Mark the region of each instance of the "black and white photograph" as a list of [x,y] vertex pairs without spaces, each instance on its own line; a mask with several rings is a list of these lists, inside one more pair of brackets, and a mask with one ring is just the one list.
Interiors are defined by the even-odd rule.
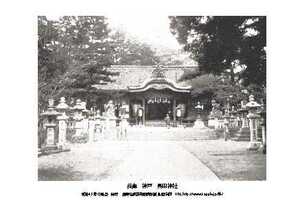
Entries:
[[166,0],[160,1],[126,0],[32,0],[26,1],[12,0],[1,3],[1,77],[0,121],[1,148],[1,189],[0,202],[38,202],[49,203],[72,202],[156,202],[173,201],[249,203],[257,202],[299,202],[298,187],[300,166],[298,162],[300,137],[299,132],[299,70],[298,66],[300,34],[298,4],[295,0],[277,1],[254,0],[248,1],[228,0],[224,1],[208,0]]
[[151,180],[212,181],[241,180],[262,181],[266,180],[267,133],[266,122],[266,16],[190,16],[140,17],[144,21],[137,21],[135,17],[117,16],[66,16],[56,17],[38,16],[38,137],[38,181],[134,180],[142,182]]

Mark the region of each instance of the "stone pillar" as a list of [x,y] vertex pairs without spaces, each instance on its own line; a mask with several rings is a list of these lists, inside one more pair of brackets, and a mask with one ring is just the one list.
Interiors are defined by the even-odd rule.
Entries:
[[65,113],[62,114],[62,115],[57,118],[59,123],[59,127],[58,142],[58,147],[63,149],[67,148],[66,141],[67,129],[67,125],[68,115],[67,117]]
[[261,122],[262,138],[262,147],[263,153],[266,153],[266,112],[264,108],[263,109],[260,113],[261,118]]
[[83,132],[83,125],[82,121],[84,118],[82,115],[82,110],[83,110],[81,101],[82,100],[78,99],[76,100],[76,104],[73,109],[75,110],[74,121],[75,119],[75,135],[73,136],[79,137],[77,136],[82,136]]
[[173,117],[174,124],[176,127],[176,100],[174,97],[173,104],[173,109],[172,107]]
[[251,150],[256,150],[260,148],[261,146],[261,142],[257,141],[257,133],[258,131],[257,120],[259,117],[259,116],[252,112],[250,113],[249,113],[247,117],[249,118],[250,137],[250,142],[248,146],[248,149]]
[[248,121],[247,117],[247,113],[248,111],[244,105],[243,108],[239,109],[238,112],[241,117],[241,121],[242,123],[240,128],[236,134],[236,137],[234,139],[237,141],[249,141],[250,139],[250,133]]
[[57,117],[59,126],[58,141],[58,147],[61,148],[66,148],[66,141],[68,118],[69,118],[66,114],[69,109],[69,106],[67,105],[64,97],[61,97],[60,100],[59,104],[56,107],[57,111],[63,114]]
[[100,110],[97,110],[95,118],[94,126],[95,130],[94,134],[93,141],[97,141],[101,136],[101,135],[103,132],[103,125],[101,119]]
[[248,120],[246,116],[243,116],[242,119],[242,124],[241,128],[249,128]]
[[56,148],[55,133],[56,124],[54,123],[47,123],[45,124],[46,132],[46,139],[45,148]]
[[263,125],[261,126],[262,130],[262,143],[264,147],[266,144],[266,135],[265,131],[266,133],[265,126]]
[[223,118],[224,118],[224,140],[227,141],[230,137],[229,127],[230,123],[230,116],[228,112],[226,112]]
[[89,119],[88,128],[88,132],[89,140],[88,138],[89,143],[92,143],[94,140],[95,134],[94,136],[95,132],[95,122],[94,117],[91,116]]
[[250,94],[249,101],[246,105],[246,106],[249,110],[247,117],[249,119],[250,135],[250,142],[248,146],[248,149],[251,150],[256,150],[260,148],[261,147],[261,143],[257,141],[257,134],[258,128],[257,123],[257,119],[260,118],[258,114],[257,115],[257,110],[260,106],[256,101],[255,103],[254,96]]
[[143,125],[145,125],[145,119],[146,109],[146,105],[145,98],[143,98],[142,100],[143,114],[143,118],[142,116],[143,120]]

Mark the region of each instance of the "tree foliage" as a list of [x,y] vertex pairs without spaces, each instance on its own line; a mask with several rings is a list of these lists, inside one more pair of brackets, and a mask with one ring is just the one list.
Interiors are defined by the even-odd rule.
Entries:
[[127,38],[125,33],[115,32],[111,32],[104,16],[66,16],[54,21],[50,20],[43,16],[38,16],[38,81],[39,103],[40,107],[44,108],[49,98],[57,98],[61,96],[78,97],[83,97],[88,100],[100,94],[103,96],[110,93],[106,91],[97,90],[92,86],[102,81],[102,83],[113,82],[111,76],[118,74],[110,71],[110,66],[114,64],[139,65],[154,65],[158,60],[153,50],[146,44],[141,43],[136,40]]
[[154,65],[158,63],[159,63],[159,59],[156,55],[155,51],[151,48],[151,46],[145,43],[142,43],[133,37],[132,37],[121,31],[117,30],[114,34],[110,35],[112,36],[112,45],[114,48],[114,64],[121,65]]
[[179,43],[184,44],[184,50],[191,53],[191,56],[198,64],[200,72],[195,72],[194,77],[198,76],[203,71],[217,75],[224,74],[228,76],[233,84],[242,81],[244,85],[255,84],[265,86],[266,82],[266,54],[265,50],[266,44],[266,17],[246,16],[218,16],[214,17],[206,16],[174,16],[170,18],[170,30],[176,37]]

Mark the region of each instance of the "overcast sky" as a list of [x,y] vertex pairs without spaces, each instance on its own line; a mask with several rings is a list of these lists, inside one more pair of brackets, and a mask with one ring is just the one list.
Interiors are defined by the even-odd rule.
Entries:
[[[115,28],[120,29],[126,32],[130,35],[135,37],[141,41],[149,44],[154,48],[167,48],[179,50],[181,47],[175,38],[170,32],[169,27],[169,20],[167,15],[158,14],[154,15],[142,15],[137,13],[133,14],[126,13],[126,15],[117,13],[114,13],[110,15],[106,15],[111,28]],[[60,16],[47,15],[47,18],[51,20],[58,20]]]
[[119,15],[111,15],[107,16],[110,25],[115,28],[120,28],[123,30],[136,37],[140,40],[149,44],[156,48],[162,47],[174,49],[180,49],[180,46],[174,36],[170,33],[169,26],[169,21],[168,16],[158,15]]

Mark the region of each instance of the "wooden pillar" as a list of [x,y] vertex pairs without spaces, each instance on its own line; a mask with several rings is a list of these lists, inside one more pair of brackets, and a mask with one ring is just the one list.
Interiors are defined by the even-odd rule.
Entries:
[[173,104],[173,118],[175,124],[176,121],[176,100],[174,97]]
[[143,113],[143,125],[145,125],[145,119],[146,109],[145,102],[145,98],[142,99]]

